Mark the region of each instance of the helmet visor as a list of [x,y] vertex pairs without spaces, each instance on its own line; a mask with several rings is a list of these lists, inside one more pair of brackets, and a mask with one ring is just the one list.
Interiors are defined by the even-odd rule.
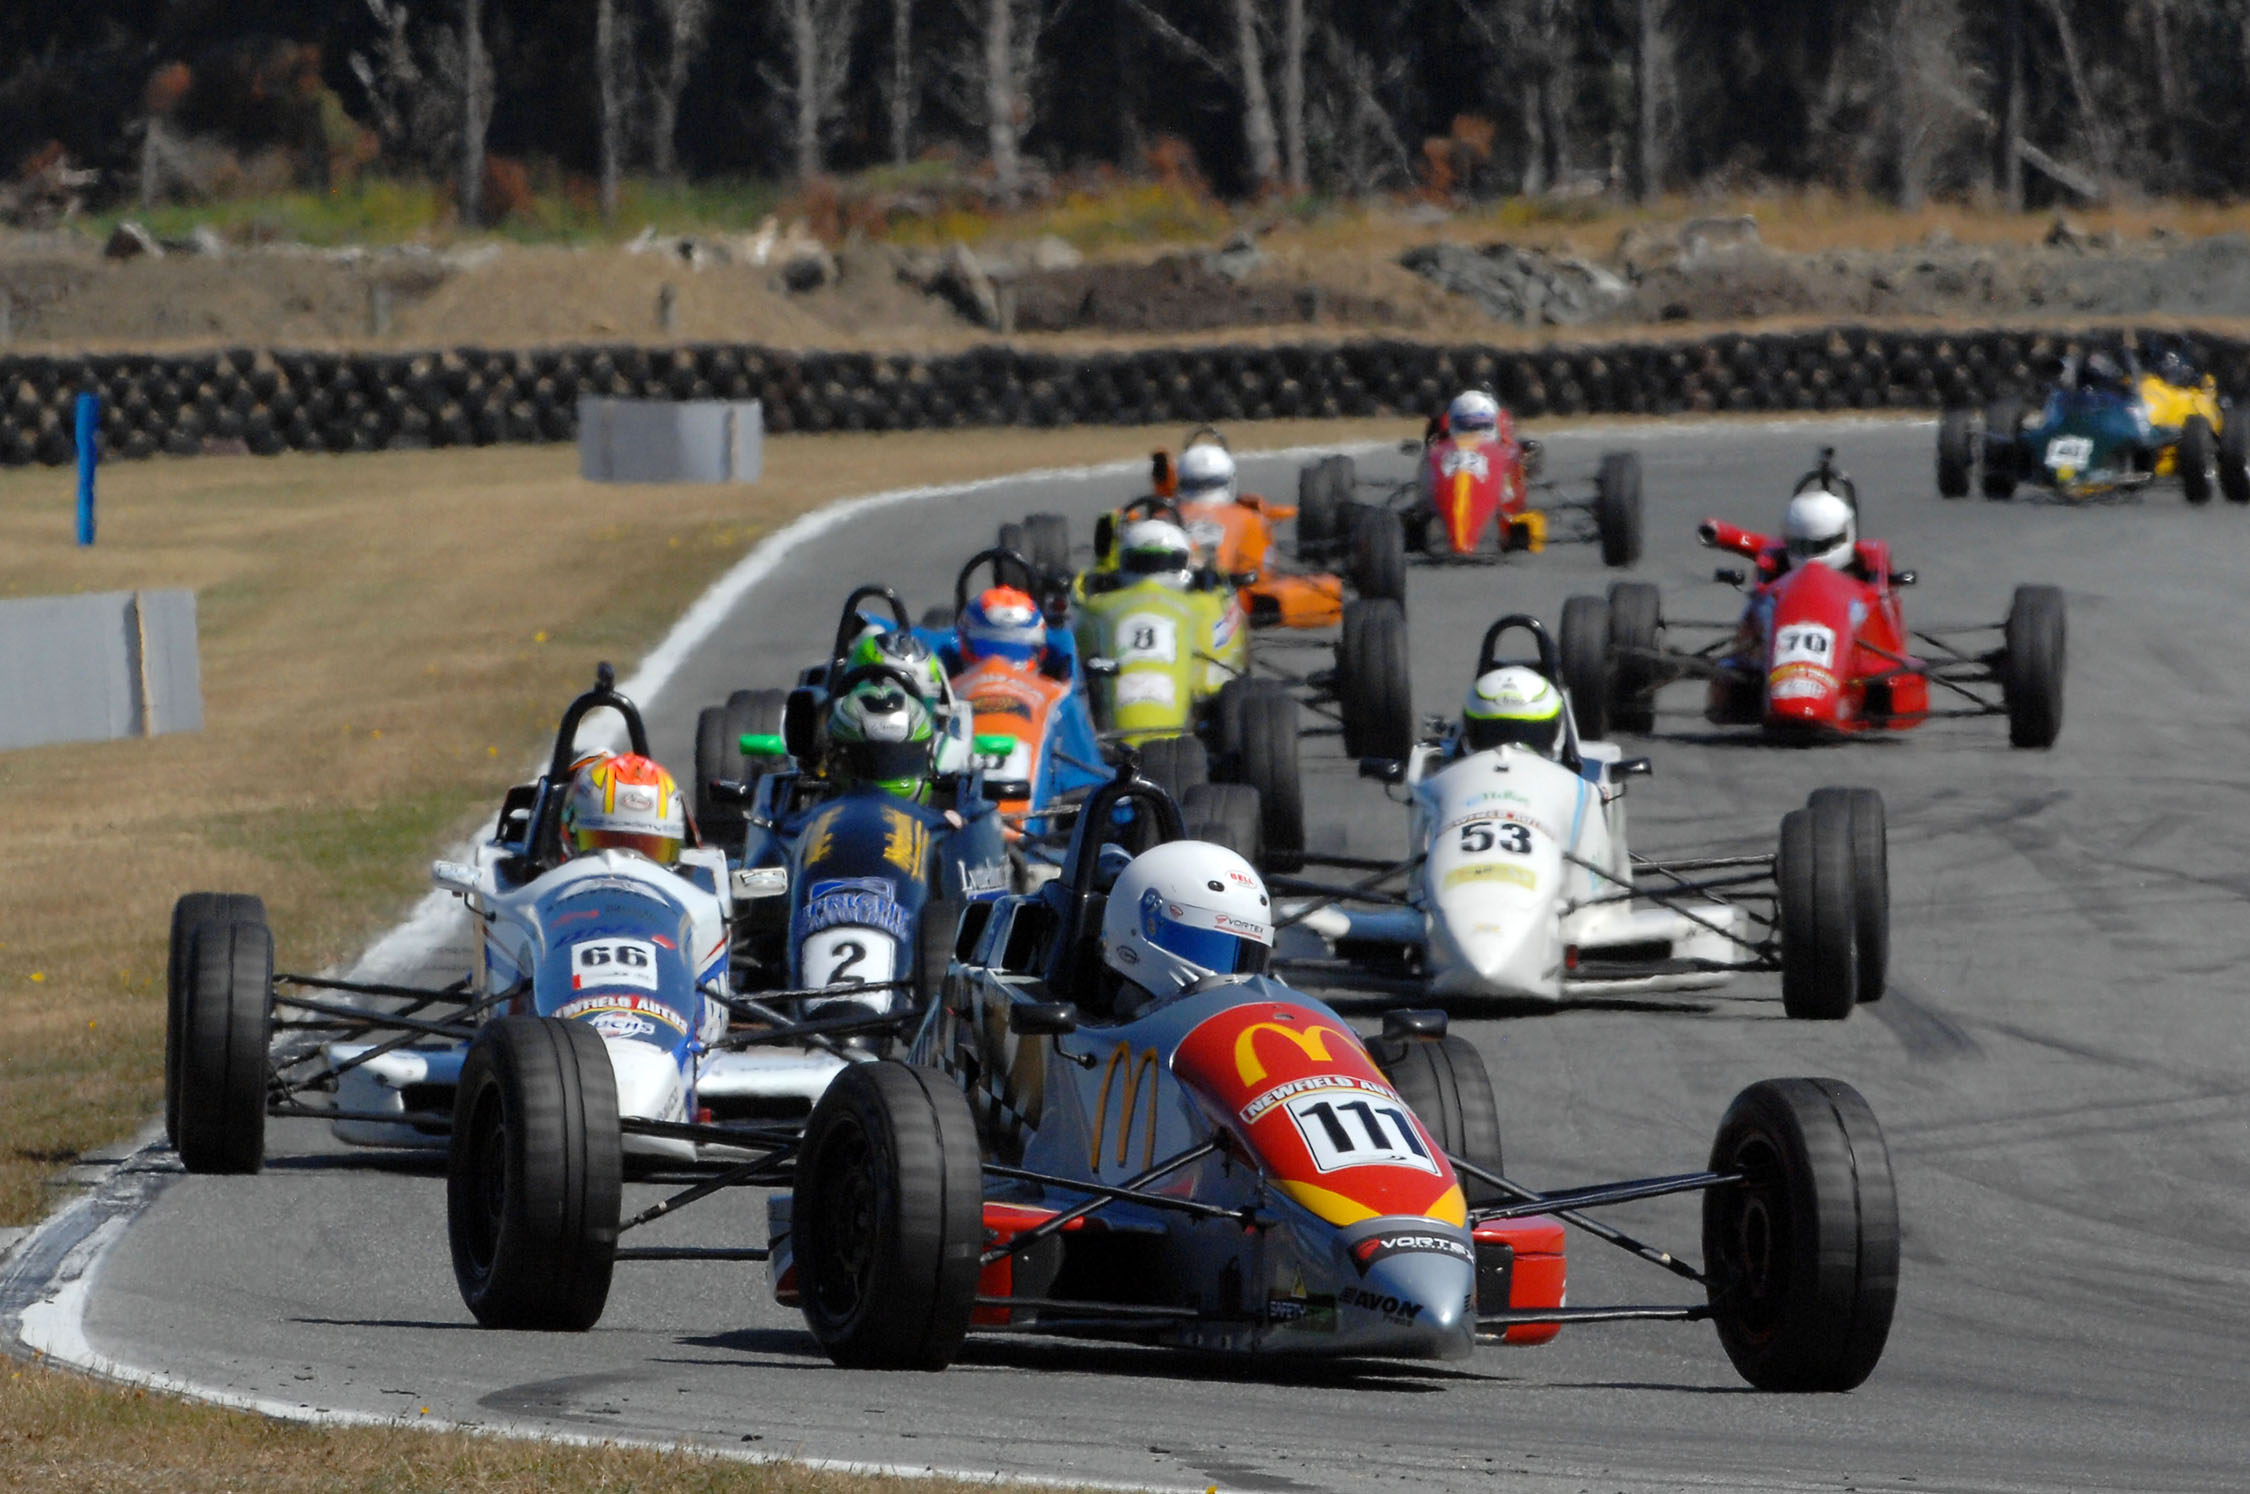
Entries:
[[1847,538],[1846,531],[1840,530],[1824,534],[1791,536],[1787,544],[1791,554],[1799,559],[1815,557],[1826,553],[1845,543]]
[[1217,974],[1257,974],[1266,971],[1270,955],[1270,927],[1192,905],[1171,902],[1153,890],[1144,895],[1141,910],[1141,932],[1147,941],[1198,967]]
[[587,854],[607,849],[632,851],[664,866],[675,865],[682,848],[681,839],[661,835],[610,830],[593,830],[583,829],[573,832],[574,849],[579,854]]
[[1557,714],[1543,718],[1483,717],[1472,715],[1465,717],[1463,734],[1472,751],[1486,751],[1505,745],[1515,745],[1551,756],[1560,742],[1561,716]]
[[932,742],[926,739],[919,742],[863,742],[846,744],[843,749],[847,765],[855,776],[888,785],[911,781],[917,784],[930,773],[932,758]]
[[1120,570],[1127,574],[1140,575],[1164,574],[1189,569],[1190,558],[1187,552],[1168,550],[1134,550],[1125,552],[1120,559]]

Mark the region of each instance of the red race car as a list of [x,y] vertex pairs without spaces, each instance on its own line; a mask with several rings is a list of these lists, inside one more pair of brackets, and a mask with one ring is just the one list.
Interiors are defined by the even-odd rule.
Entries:
[[[2064,596],[2056,586],[2019,585],[2002,624],[1934,631],[1910,630],[1902,613],[1901,590],[1916,580],[1913,571],[1894,568],[1886,542],[1859,539],[1857,490],[1824,448],[1817,467],[1797,483],[1780,539],[1710,519],[1699,528],[1702,543],[1746,556],[1757,568],[1754,582],[1739,569],[1721,569],[1716,579],[1737,588],[1750,584],[1749,602],[1736,622],[1666,620],[1654,585],[1619,582],[1605,598],[1580,596],[1566,602],[1561,629],[1562,665],[1583,737],[1652,730],[1655,695],[1662,686],[1687,677],[1707,680],[1705,718],[1718,725],[1758,725],[1781,738],[1910,728],[1934,718],[2005,715],[2014,747],[2051,747],[2061,725],[2066,636]],[[1956,639],[1977,632],[2001,634],[1998,648],[1974,649]],[[1698,630],[1716,634],[1698,648],[1675,646],[1672,636]]]
[[1517,437],[1512,418],[1489,393],[1472,389],[1428,422],[1422,442],[1402,442],[1402,450],[1421,458],[1412,478],[1388,484],[1387,496],[1372,504],[1357,500],[1362,481],[1352,458],[1337,454],[1301,469],[1297,528],[1299,553],[1354,552],[1368,544],[1376,522],[1401,524],[1407,550],[1433,563],[1493,562],[1511,551],[1539,552],[1551,543],[1600,543],[1604,563],[1616,568],[1636,565],[1641,553],[1641,472],[1638,454],[1624,450],[1603,454],[1591,495],[1581,499],[1562,498],[1557,484],[1542,480],[1540,443]]

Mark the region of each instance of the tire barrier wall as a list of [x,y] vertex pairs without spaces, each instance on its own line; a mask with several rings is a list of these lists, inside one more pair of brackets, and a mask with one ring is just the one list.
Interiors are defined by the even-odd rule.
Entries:
[[71,398],[82,389],[102,395],[101,454],[112,459],[206,452],[355,451],[575,439],[580,397],[761,401],[768,432],[1184,423],[1290,417],[1423,416],[1463,386],[1487,381],[1521,415],[1942,409],[2040,385],[2038,370],[2074,341],[2178,341],[2234,397],[2250,394],[2250,341],[2173,333],[1834,329],[1516,350],[1384,340],[1265,347],[1223,346],[1068,355],[994,346],[948,355],[792,352],[742,345],[564,347],[540,350],[385,353],[258,351],[0,358],[0,465],[72,460]]

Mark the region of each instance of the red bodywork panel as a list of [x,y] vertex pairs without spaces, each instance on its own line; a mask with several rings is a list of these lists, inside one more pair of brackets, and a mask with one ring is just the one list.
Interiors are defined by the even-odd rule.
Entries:
[[[1497,1244],[1507,1244],[1513,1252],[1508,1307],[1520,1310],[1564,1307],[1567,1281],[1564,1224],[1546,1216],[1529,1217],[1480,1223],[1473,1229],[1473,1240],[1480,1248]],[[1559,1323],[1514,1325],[1504,1331],[1503,1340],[1510,1345],[1536,1345],[1552,1341],[1560,1331]]]
[[[1738,629],[1733,655],[1761,666],[1760,721],[1769,726],[1840,731],[1901,730],[1920,724],[1928,710],[1928,681],[1920,662],[1912,654],[1886,542],[1859,541],[1850,571],[1818,563],[1793,567],[1784,545],[1769,537],[1712,520],[1705,529],[1712,545],[1750,558],[1760,577]],[[1713,681],[1705,714],[1715,722],[1743,720],[1724,679]]]
[[1490,436],[1441,435],[1427,445],[1421,485],[1437,519],[1430,532],[1434,547],[1440,537],[1457,556],[1474,553],[1489,534],[1526,512],[1528,501],[1522,447],[1514,435],[1512,418],[1502,410],[1496,432]]

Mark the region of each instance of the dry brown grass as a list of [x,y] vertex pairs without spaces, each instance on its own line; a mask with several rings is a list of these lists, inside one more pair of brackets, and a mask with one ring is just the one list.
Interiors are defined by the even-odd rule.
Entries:
[[321,1429],[205,1407],[138,1390],[114,1388],[30,1366],[11,1366],[0,1386],[0,1488],[96,1494],[167,1494],[181,1490],[235,1490],[277,1494],[311,1491],[365,1491],[369,1494],[512,1494],[564,1489],[600,1494],[661,1490],[693,1494],[929,1494],[1025,1487],[822,1472],[791,1464],[753,1464],[690,1453],[517,1441],[412,1428]]
[[[0,1223],[29,1221],[51,1200],[46,1179],[84,1150],[129,1135],[159,1102],[164,944],[171,900],[191,888],[254,891],[267,899],[286,969],[316,969],[354,950],[422,888],[428,858],[489,810],[550,734],[555,713],[604,657],[626,672],[696,594],[776,524],[837,495],[1136,455],[1178,431],[1086,430],[785,438],[769,445],[767,478],[754,488],[610,488],[579,482],[569,447],[148,462],[104,471],[99,545],[74,546],[68,474],[33,470],[0,475],[0,596],[185,585],[199,592],[206,729],[198,734],[0,754],[0,807],[8,865],[0,884]],[[1241,429],[1237,439],[1271,446],[1399,429],[1398,421],[1354,426],[1279,423]]]

